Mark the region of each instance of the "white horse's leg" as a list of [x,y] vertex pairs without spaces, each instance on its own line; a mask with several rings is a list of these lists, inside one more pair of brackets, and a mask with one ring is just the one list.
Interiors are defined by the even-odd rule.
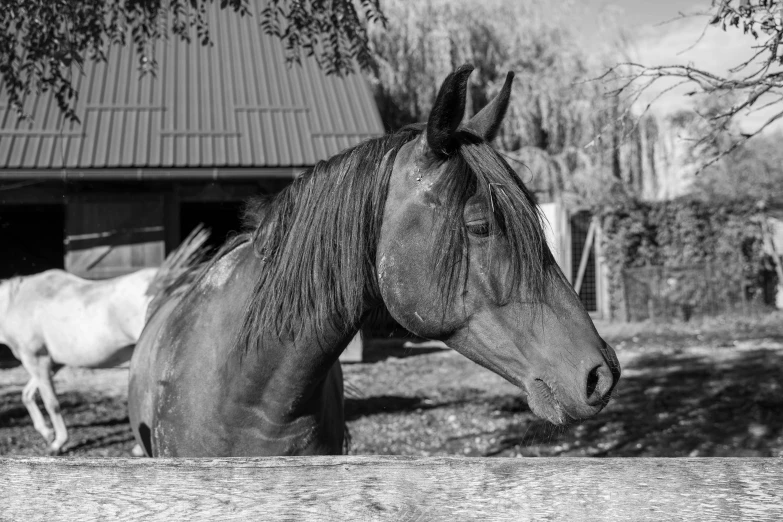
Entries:
[[38,389],[55,431],[55,438],[49,447],[49,454],[58,454],[63,446],[68,440],[67,430],[60,410],[60,406],[56,396],[53,381],[53,362],[50,356],[39,356],[35,358],[35,362],[34,375],[37,381]]
[[33,422],[34,427],[45,439],[50,444],[54,439],[54,434],[53,429],[49,428],[40,410],[37,405],[35,398],[37,387],[36,377],[32,377],[25,386],[22,392],[22,400]]

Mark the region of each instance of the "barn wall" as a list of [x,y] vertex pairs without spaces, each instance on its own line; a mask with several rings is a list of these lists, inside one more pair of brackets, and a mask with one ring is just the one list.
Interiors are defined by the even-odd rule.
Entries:
[[[33,243],[5,240],[5,265],[0,267],[0,277],[36,273],[49,268],[63,268],[82,277],[95,279],[113,277],[148,267],[160,266],[167,253],[171,252],[196,224],[202,223],[214,230],[213,246],[218,246],[229,234],[240,230],[240,215],[244,200],[257,194],[274,194],[289,184],[293,178],[287,176],[270,177],[259,172],[259,178],[251,180],[247,175],[242,180],[212,181],[188,180],[184,172],[176,180],[104,181],[95,173],[84,182],[67,182],[51,180],[22,179],[0,184],[0,231],[11,237],[29,238]],[[42,250],[56,252],[57,260],[40,261]],[[59,209],[60,217],[55,220],[47,209]],[[11,243],[18,246],[9,253]]]
[[195,226],[202,224],[210,230],[209,245],[216,247],[222,245],[229,236],[242,231],[242,218],[247,200],[253,196],[266,195],[274,195],[291,183],[293,178],[267,178],[251,183],[244,182],[224,183],[177,183],[170,196],[171,206],[168,211],[173,218],[166,221],[167,233],[167,252],[171,251]]
[[556,261],[563,271],[566,276],[570,281],[570,270],[566,270],[570,262],[570,244],[568,232],[569,225],[568,220],[568,215],[562,204],[554,202],[544,203],[539,205],[544,215],[545,219],[544,228],[546,233],[547,241]]
[[50,269],[63,268],[63,238],[65,206],[61,204],[38,204],[32,205],[0,205],[0,279],[16,276],[35,274]]
[[99,279],[118,276],[144,268],[160,266],[165,256],[164,194],[159,193],[129,194],[116,192],[97,193],[69,195],[66,212],[65,267],[67,271],[86,278]]

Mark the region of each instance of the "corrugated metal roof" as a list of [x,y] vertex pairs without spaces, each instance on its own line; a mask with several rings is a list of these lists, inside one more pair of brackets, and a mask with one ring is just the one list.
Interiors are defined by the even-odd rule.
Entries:
[[208,8],[213,47],[200,46],[195,34],[190,45],[175,37],[157,43],[156,56],[159,67],[156,77],[149,75],[139,78],[138,57],[131,46],[112,46],[107,63],[89,62],[76,84],[80,94],[77,110],[82,125],[64,122],[49,92],[30,100],[26,108],[34,120],[21,122],[0,93],[0,169],[239,167],[291,167],[311,165],[360,141],[383,133],[383,125],[366,79],[358,73],[344,78],[324,75],[313,59],[303,59],[302,66],[286,66],[282,42],[261,32],[258,2],[250,2],[250,14],[244,17],[213,5]]

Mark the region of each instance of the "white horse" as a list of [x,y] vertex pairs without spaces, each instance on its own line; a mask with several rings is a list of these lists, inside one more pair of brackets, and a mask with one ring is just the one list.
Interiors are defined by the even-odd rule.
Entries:
[[[203,246],[209,234],[204,229],[196,229],[164,262],[160,268],[143,269],[127,275],[105,280],[86,280],[62,270],[50,270],[30,276],[14,277],[0,282],[0,343],[7,345],[32,377],[22,390],[22,400],[32,419],[34,427],[49,442],[49,454],[58,454],[69,438],[53,385],[53,376],[63,366],[105,368],[117,366],[130,360],[134,346],[144,327],[148,305],[156,297],[169,291],[169,287],[203,257]],[[40,394],[54,429],[49,428],[35,400],[36,389]]]

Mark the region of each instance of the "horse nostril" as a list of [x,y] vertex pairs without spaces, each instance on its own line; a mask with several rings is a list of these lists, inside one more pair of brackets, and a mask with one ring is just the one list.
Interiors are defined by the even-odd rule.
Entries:
[[588,372],[587,381],[586,396],[589,400],[593,395],[598,385],[600,379],[599,374],[599,370],[602,365],[598,365]]

